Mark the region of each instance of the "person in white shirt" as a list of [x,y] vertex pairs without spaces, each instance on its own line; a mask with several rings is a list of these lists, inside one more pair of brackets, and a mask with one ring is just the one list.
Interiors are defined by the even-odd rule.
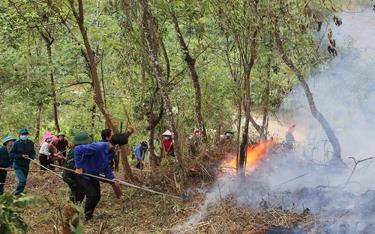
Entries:
[[50,165],[53,161],[53,157],[58,157],[60,153],[54,153],[54,150],[52,150],[53,145],[52,147],[51,143],[53,139],[53,138],[52,134],[51,136],[48,136],[42,144],[39,151],[39,156],[40,164],[42,165],[40,168],[42,170],[46,170],[45,167],[48,168],[52,170],[55,168],[50,166],[52,165]]

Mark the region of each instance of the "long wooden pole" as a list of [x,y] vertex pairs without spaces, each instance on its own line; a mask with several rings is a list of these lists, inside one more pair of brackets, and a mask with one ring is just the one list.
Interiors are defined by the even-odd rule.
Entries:
[[[183,200],[183,198],[178,196],[168,194],[160,192],[147,188],[135,185],[124,181],[118,180],[119,184],[129,187],[130,187],[141,190],[156,194],[162,195],[164,196],[168,196],[176,199]],[[87,176],[111,183],[114,183],[114,181],[101,176],[98,176],[86,173],[81,174]],[[72,172],[75,172],[75,170],[52,164],[51,165],[53,166],[57,168],[58,168]]]

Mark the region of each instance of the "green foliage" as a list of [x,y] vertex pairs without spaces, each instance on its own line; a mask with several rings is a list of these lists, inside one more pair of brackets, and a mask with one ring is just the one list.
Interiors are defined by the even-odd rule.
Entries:
[[26,224],[21,216],[21,209],[25,208],[26,206],[34,201],[34,198],[29,196],[21,196],[17,197],[10,194],[5,194],[0,197],[0,233],[8,234],[13,233],[23,233],[27,231],[28,225]]
[[77,211],[71,218],[69,221],[70,228],[73,234],[82,234],[84,233],[82,227],[78,225],[77,227],[77,223],[78,224],[81,217],[84,213],[84,210],[82,206],[71,203],[70,205]]
[[[322,61],[322,53],[318,48],[314,32],[317,27],[317,15],[324,19],[330,16],[333,5],[328,1],[312,0],[306,5],[306,1],[290,0],[269,4],[269,1],[206,0],[181,1],[153,0],[148,4],[158,26],[166,49],[170,63],[170,73],[168,88],[176,117],[181,135],[188,136],[196,125],[194,109],[194,90],[186,64],[183,60],[171,19],[171,10],[175,12],[190,52],[196,60],[196,66],[201,86],[203,115],[208,129],[231,128],[240,98],[244,94],[240,88],[243,71],[244,51],[248,50],[252,34],[257,28],[257,58],[251,74],[251,100],[253,105],[274,110],[278,108],[283,98],[296,83],[295,78],[282,62],[274,48],[273,33],[275,23],[280,30],[287,52],[292,57],[293,61],[307,73]],[[57,99],[59,120],[62,130],[69,137],[79,130],[86,130],[98,140],[100,131],[105,125],[99,109],[94,107],[92,88],[90,84],[90,73],[85,59],[82,55],[82,40],[68,5],[63,1],[35,1],[21,0],[0,3],[0,52],[3,56],[0,62],[0,107],[2,111],[0,118],[0,134],[16,133],[19,126],[34,129],[38,108],[42,107],[41,124],[41,132],[54,130],[52,110],[51,85],[48,72],[53,71],[56,82]],[[123,122],[123,129],[127,127],[128,119],[124,114],[123,105],[129,112],[131,121],[138,131],[130,139],[130,143],[133,147],[146,138],[148,124],[143,108],[148,105],[157,116],[161,104],[154,72],[146,52],[143,37],[138,3],[131,1],[84,1],[85,24],[96,58],[99,77],[103,82],[107,108],[118,126]],[[43,33],[54,39],[52,48],[53,64],[48,63]],[[164,116],[157,128],[157,135],[167,128],[166,120]],[[165,68],[166,64],[160,46],[156,41],[161,65]],[[254,2],[258,2],[257,8],[253,7]]]

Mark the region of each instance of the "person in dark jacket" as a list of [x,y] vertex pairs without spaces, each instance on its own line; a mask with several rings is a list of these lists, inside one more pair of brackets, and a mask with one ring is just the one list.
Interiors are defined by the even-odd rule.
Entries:
[[[77,175],[73,172],[65,170],[64,169],[63,175],[63,179],[68,185],[70,189],[70,192],[69,197],[72,202],[77,204],[82,203],[83,199],[84,199],[85,195],[84,191],[79,187],[77,180],[78,175]],[[70,149],[67,157],[65,163],[65,167],[69,168],[70,169],[75,169],[74,154],[74,148],[80,145],[83,145],[92,143],[92,140],[86,132],[81,131],[81,132],[76,133],[73,139],[73,143],[74,145],[72,149]]]
[[127,144],[128,140],[128,136],[125,134],[114,134],[111,138],[110,142],[101,142],[90,144],[77,146],[74,150],[75,171],[77,175],[80,175],[77,180],[79,186],[85,194],[86,198],[85,207],[85,220],[88,221],[92,219],[94,211],[101,198],[100,185],[99,180],[83,175],[83,173],[92,174],[98,176],[103,173],[107,179],[114,180],[112,185],[116,193],[117,197],[121,197],[121,192],[119,184],[110,168],[108,158],[121,146]]
[[7,174],[6,168],[11,167],[12,160],[11,159],[9,155],[9,151],[12,145],[16,140],[15,138],[9,135],[9,136],[4,137],[2,143],[3,146],[0,149],[0,167],[5,170],[0,170],[0,194],[1,196],[4,192],[4,184],[6,180]]
[[[65,135],[62,133],[60,133],[57,135],[58,139],[56,143],[56,148],[59,153],[65,158],[67,154],[66,155],[67,148],[69,144],[69,142],[65,139]],[[58,159],[59,166],[62,162],[62,159]]]
[[105,142],[109,142],[111,138],[112,134],[112,130],[110,129],[104,129],[103,131],[102,129],[101,135],[102,141]]
[[[102,130],[101,133],[102,142],[109,142],[112,136],[112,130],[107,128]],[[113,154],[109,156],[109,163],[111,170],[114,170],[115,168],[115,164],[117,164],[116,162],[120,161],[119,160],[119,155],[114,153]]]
[[[117,166],[119,161],[119,153],[117,152],[118,153],[113,152],[108,158],[111,170],[117,170]],[[101,131],[102,142],[110,142],[112,135],[112,130],[110,129],[105,129]],[[126,138],[127,138],[136,130],[130,125],[129,125],[126,133],[125,134]]]
[[13,160],[13,167],[15,171],[16,176],[18,180],[18,184],[13,194],[18,195],[23,192],[26,185],[29,169],[30,159],[34,161],[36,155],[34,147],[34,143],[28,139],[29,133],[26,128],[21,128],[19,132],[20,135],[20,139],[14,142],[15,143],[11,146],[9,154],[11,159]]

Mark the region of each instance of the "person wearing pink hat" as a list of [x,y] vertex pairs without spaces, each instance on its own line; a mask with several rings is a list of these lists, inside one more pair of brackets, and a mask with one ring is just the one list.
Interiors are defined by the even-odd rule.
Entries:
[[296,125],[294,124],[289,126],[285,136],[286,141],[285,142],[285,147],[290,150],[293,149],[293,148],[295,141],[294,135],[293,135],[295,128]]

